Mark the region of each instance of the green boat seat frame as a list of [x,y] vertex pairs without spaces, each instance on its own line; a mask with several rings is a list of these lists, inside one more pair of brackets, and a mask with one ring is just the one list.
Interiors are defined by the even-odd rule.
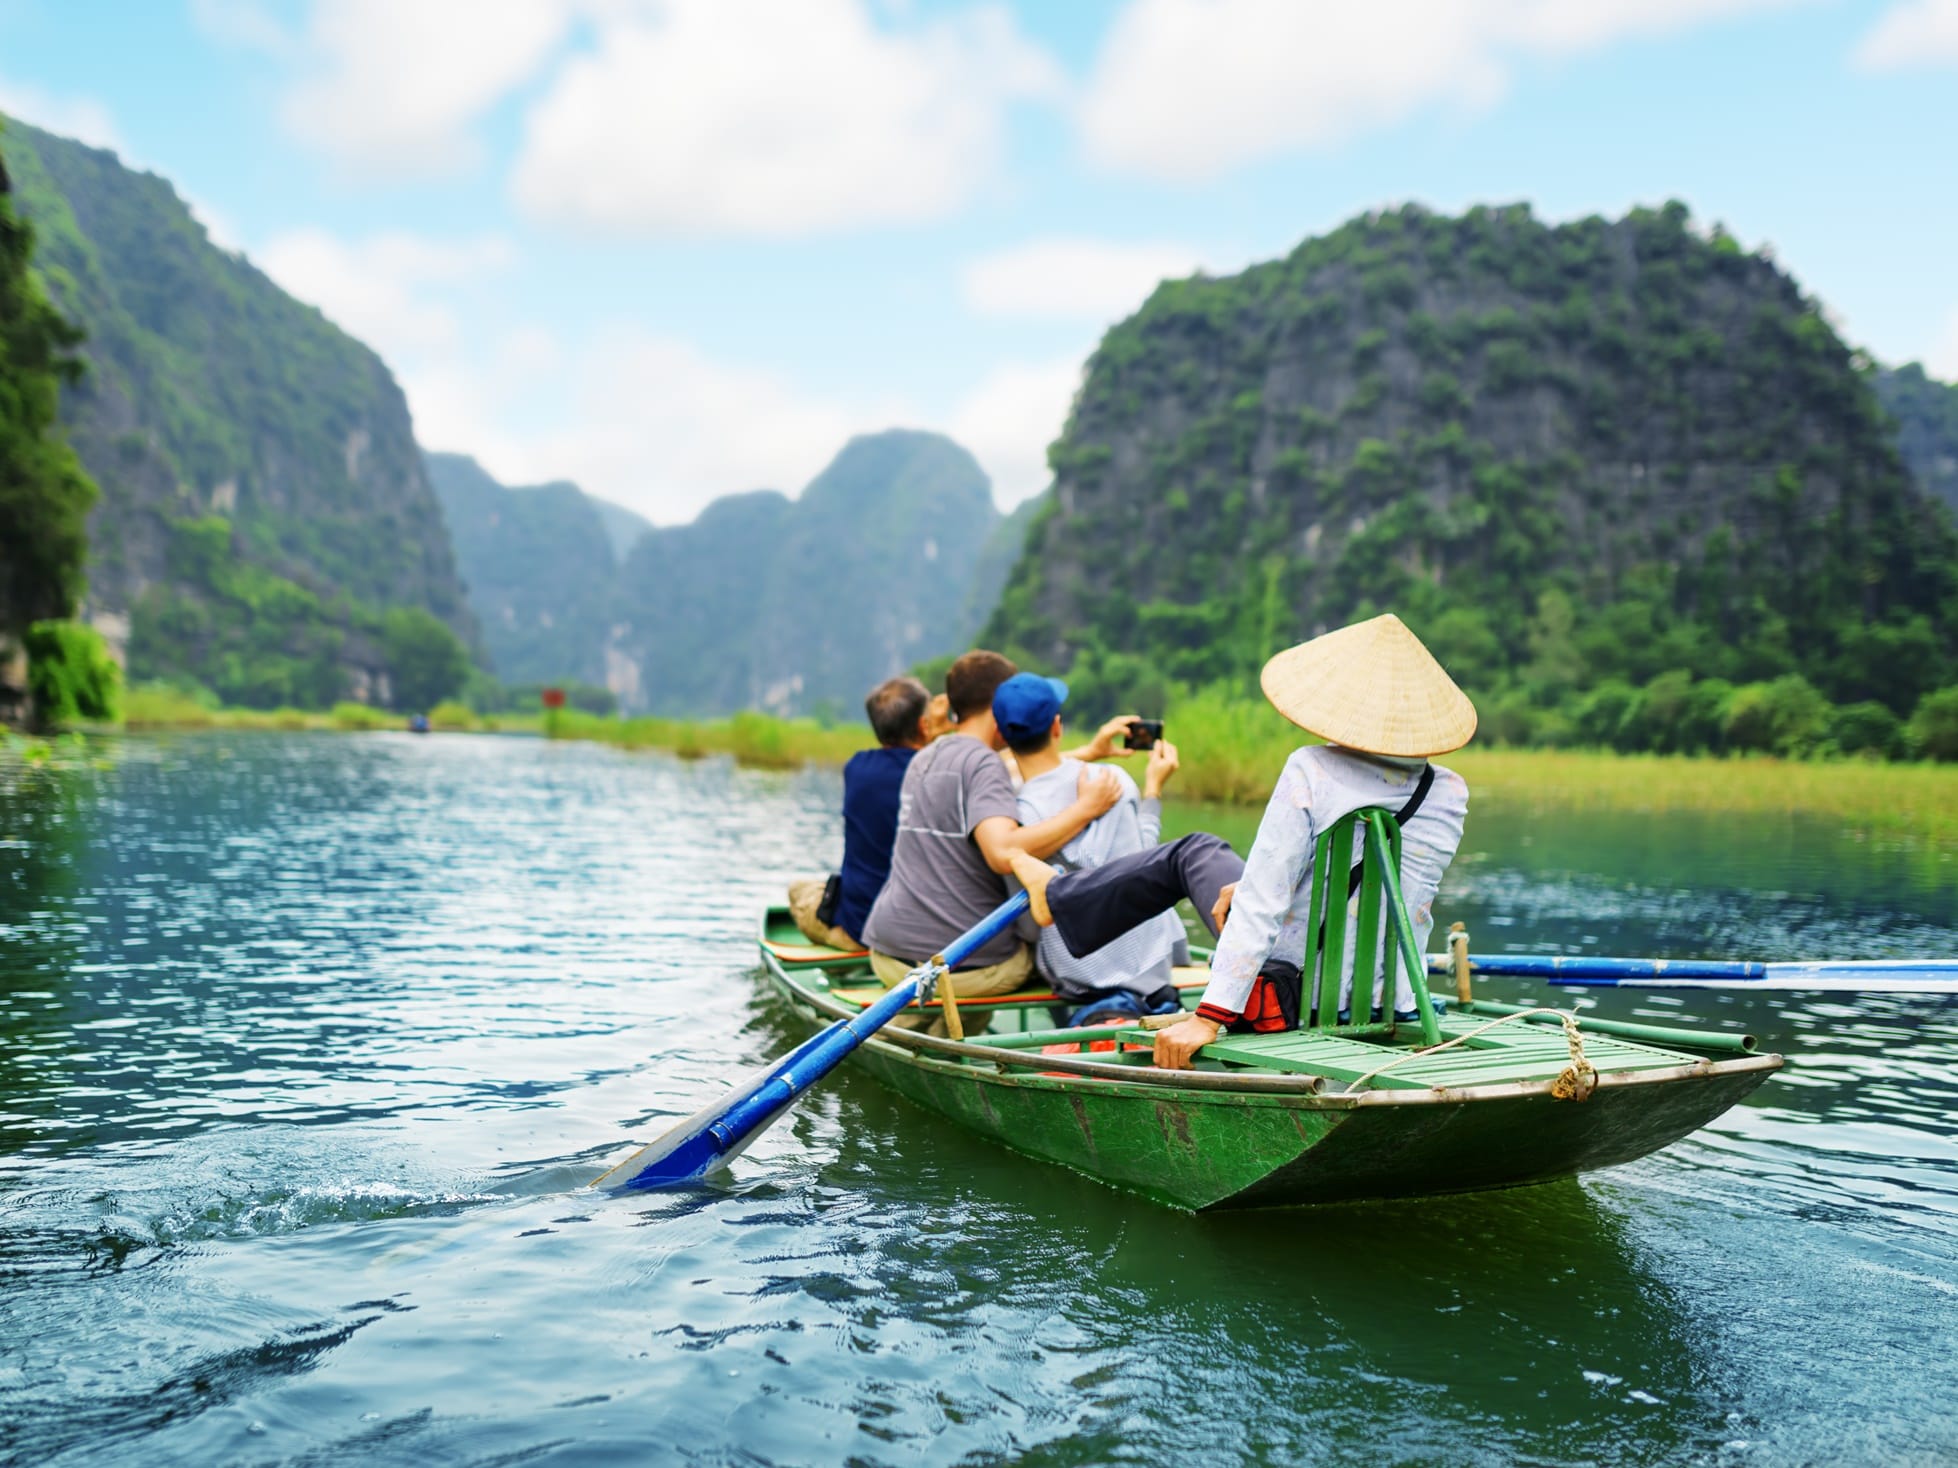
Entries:
[[[1395,815],[1382,808],[1364,808],[1341,818],[1317,845],[1312,878],[1307,940],[1303,956],[1300,1027],[1350,1037],[1397,1034],[1399,1023],[1393,1018],[1398,974],[1404,968],[1414,995],[1423,1044],[1436,1045],[1442,1039],[1426,978],[1426,968],[1400,884],[1401,834]],[[1356,933],[1351,1023],[1337,1022],[1348,927]],[[1361,975],[1383,974],[1379,991],[1384,1019],[1371,1021],[1371,985]],[[1353,883],[1355,845],[1360,851],[1356,912]]]

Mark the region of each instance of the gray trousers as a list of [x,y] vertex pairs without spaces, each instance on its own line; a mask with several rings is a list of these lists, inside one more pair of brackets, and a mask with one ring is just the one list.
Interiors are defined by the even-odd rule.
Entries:
[[[1058,934],[1069,953],[1082,958],[1187,898],[1215,937],[1218,931],[1210,913],[1223,887],[1241,879],[1244,863],[1227,842],[1210,833],[1195,833],[1089,870],[1063,873],[1051,880],[1045,896]],[[1297,1027],[1302,983],[1298,965],[1273,957],[1264,964],[1243,1019],[1229,1026],[1232,1030],[1270,1031]]]

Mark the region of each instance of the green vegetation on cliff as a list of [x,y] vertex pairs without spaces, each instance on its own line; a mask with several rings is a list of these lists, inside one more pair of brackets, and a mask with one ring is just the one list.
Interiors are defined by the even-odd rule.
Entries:
[[326,596],[253,563],[239,553],[237,527],[219,515],[170,521],[166,574],[137,599],[128,656],[141,678],[207,689],[225,704],[248,708],[327,708],[345,697],[406,710],[422,710],[460,690],[468,673],[468,653],[451,629],[423,607],[396,607],[383,613],[348,596]]
[[505,487],[468,456],[432,452],[426,456],[429,478],[438,496],[492,669],[504,683],[535,684],[578,682],[602,684],[605,677],[605,649],[613,614],[618,556],[603,510],[625,518],[631,513],[589,498],[576,486],[563,481],[534,487]]
[[82,365],[74,353],[82,335],[52,306],[31,267],[35,242],[31,225],[16,213],[10,177],[0,162],[0,530],[0,724],[32,717],[49,724],[114,717],[120,674],[97,635],[69,619],[85,585],[86,519],[97,492],[57,425],[61,386],[79,379]]
[[1870,380],[1879,402],[1896,422],[1899,453],[1920,487],[1958,515],[1958,387],[1929,377],[1920,364],[1912,363],[1896,369],[1876,372]]
[[87,515],[97,493],[56,424],[61,384],[78,380],[82,367],[74,352],[81,336],[50,303],[30,267],[34,249],[33,228],[16,213],[9,175],[0,163],[0,526],[0,637],[17,636],[32,621],[69,616],[83,591]]
[[[131,617],[131,672],[138,678],[183,672],[256,703],[278,702],[297,686],[328,702],[360,678],[358,663],[334,665],[335,647],[360,651],[355,629],[393,606],[421,606],[467,637],[474,635],[437,503],[428,485],[403,396],[380,358],[311,309],[286,295],[242,256],[216,247],[166,180],[122,167],[114,155],[10,121],[0,146],[40,245],[35,264],[54,303],[86,332],[87,374],[64,391],[60,413],[71,442],[103,493],[89,526],[88,602],[98,624]],[[180,579],[182,524],[223,516],[237,572],[214,601],[207,585]],[[269,602],[284,640],[274,645],[264,628],[223,626],[234,606]],[[272,681],[254,688],[249,680],[262,668]],[[167,625],[143,626],[155,613],[167,613]]]
[[1958,680],[1958,540],[1947,514],[1911,482],[1858,360],[1786,274],[1716,230],[1703,236],[1677,204],[1550,228],[1519,206],[1444,218],[1414,207],[1362,218],[1236,277],[1169,282],[1103,339],[1052,463],[1057,479],[984,638],[1040,665],[1071,670],[1091,707],[1163,702],[1169,684],[1224,684],[1249,696],[1261,659],[1285,644],[1380,609],[1399,611],[1479,702],[1488,734],[1513,742],[1585,742],[1644,748],[1883,748],[1931,691]]

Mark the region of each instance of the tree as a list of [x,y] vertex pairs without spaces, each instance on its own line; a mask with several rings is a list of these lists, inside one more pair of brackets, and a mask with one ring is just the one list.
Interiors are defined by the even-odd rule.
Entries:
[[394,706],[403,710],[424,711],[462,691],[471,666],[467,650],[453,631],[425,608],[400,606],[387,612],[383,625],[384,652],[390,670]]
[[0,637],[19,636],[30,623],[70,616],[83,590],[87,514],[98,492],[56,427],[61,383],[79,378],[82,363],[72,354],[82,335],[53,308],[30,269],[33,247],[32,227],[16,215],[4,163],[0,163],[0,523],[7,531],[0,539]]
[[84,721],[113,722],[121,717],[122,672],[98,631],[81,623],[64,620],[45,620],[32,624],[24,639],[29,658],[30,679],[37,722],[47,727],[61,727]]
[[1941,689],[1925,695],[1914,712],[1909,724],[1910,737],[1923,754],[1933,759],[1944,761],[1958,760],[1958,686]]
[[1746,685],[1735,692],[1728,707],[1726,734],[1733,749],[1766,752],[1785,757],[1803,757],[1815,752],[1828,736],[1832,712],[1831,704],[1800,675],[1788,674],[1769,682]]
[[1832,740],[1842,753],[1880,758],[1896,758],[1904,751],[1904,723],[1881,701],[1867,700],[1836,709],[1831,720],[1830,731]]

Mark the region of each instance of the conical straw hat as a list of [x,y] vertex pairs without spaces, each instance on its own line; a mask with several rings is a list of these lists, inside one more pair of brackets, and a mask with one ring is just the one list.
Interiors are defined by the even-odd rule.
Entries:
[[1392,613],[1330,632],[1273,656],[1262,670],[1261,683],[1265,696],[1282,715],[1309,732],[1354,751],[1397,757],[1422,757],[1454,751],[1468,742],[1477,728],[1477,714],[1471,702],[1414,634]]

